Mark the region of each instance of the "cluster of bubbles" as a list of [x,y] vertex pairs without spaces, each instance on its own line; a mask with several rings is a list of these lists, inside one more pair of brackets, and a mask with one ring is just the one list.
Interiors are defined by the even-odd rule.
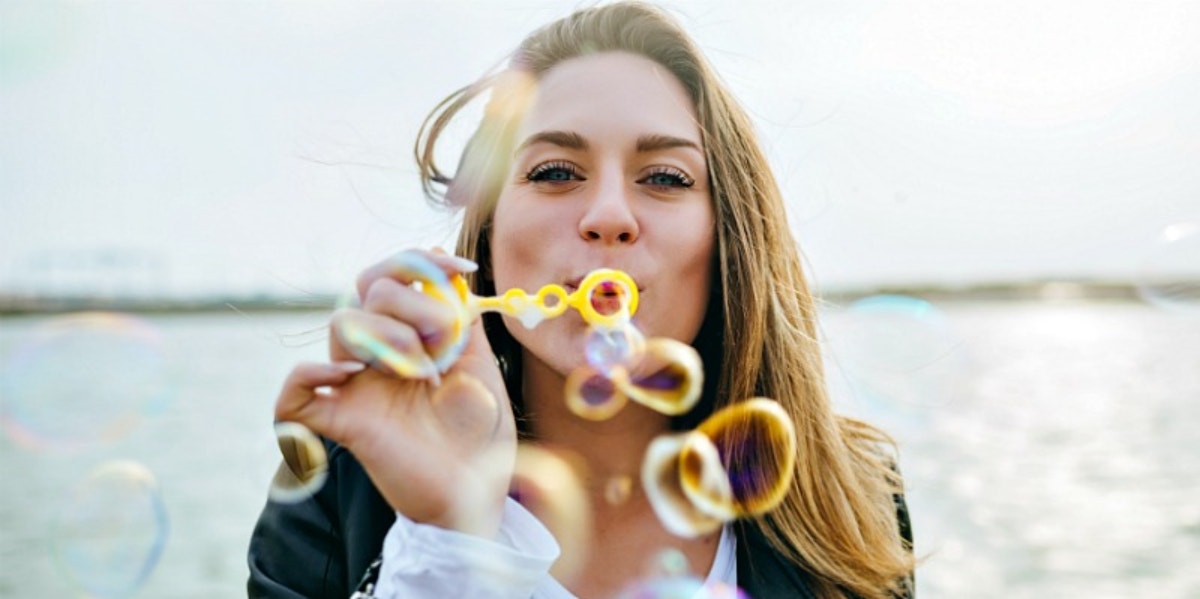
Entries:
[[[0,429],[22,449],[75,456],[118,441],[132,433],[145,420],[164,410],[171,400],[168,358],[161,332],[145,320],[126,314],[106,312],[84,312],[52,317],[23,330],[0,366]],[[90,597],[115,598],[131,596],[141,588],[160,559],[169,533],[166,509],[154,474],[141,463],[128,460],[109,460],[100,464],[64,494],[49,541],[57,565],[76,588]]]
[[[418,252],[397,255],[393,267],[419,290],[452,307],[459,316],[452,334],[426,344],[424,356],[404,355],[364,329],[344,332],[353,352],[366,359],[382,362],[402,376],[429,376],[429,360],[442,373],[457,360],[465,346],[470,322],[484,312],[497,312],[514,318],[530,329],[573,308],[589,327],[584,350],[587,361],[567,377],[564,394],[567,405],[580,418],[598,421],[613,417],[631,401],[671,417],[689,412],[699,400],[703,384],[703,369],[699,355],[691,346],[669,338],[646,338],[631,321],[638,306],[638,287],[629,275],[619,270],[599,269],[587,274],[572,293],[558,285],[546,285],[533,294],[514,288],[496,297],[473,296],[462,276],[450,276]],[[789,417],[777,401],[755,397],[715,412],[693,431],[664,435],[651,443],[643,463],[640,478],[619,476],[605,482],[605,500],[617,505],[629,499],[635,482],[639,482],[657,515],[668,531],[686,538],[712,532],[728,521],[764,513],[780,503],[792,479],[796,452],[795,430]],[[567,554],[587,519],[586,495],[574,483],[563,487],[562,480],[575,480],[577,470],[563,465],[555,454],[522,445],[519,449],[513,489],[551,529]],[[303,427],[286,423],[276,430],[286,460],[276,478],[274,497],[285,502],[302,499],[322,484],[326,466],[322,444]],[[667,585],[692,581],[668,577],[654,584]],[[630,597],[671,597],[671,593],[646,594],[640,591]]]

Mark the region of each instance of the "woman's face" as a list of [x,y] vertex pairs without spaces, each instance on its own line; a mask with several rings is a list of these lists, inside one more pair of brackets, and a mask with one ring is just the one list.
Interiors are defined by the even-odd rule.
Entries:
[[[714,247],[714,218],[700,128],[687,92],[671,73],[647,58],[628,53],[608,52],[565,60],[543,74],[531,106],[518,130],[515,155],[497,202],[491,234],[492,270],[498,293],[516,287],[532,292],[549,283],[563,285],[570,294],[585,274],[600,267],[620,269],[631,275],[640,289],[640,304],[634,320],[644,334],[692,342],[699,329],[707,304]],[[574,311],[529,330],[508,316],[505,325],[530,356],[564,375],[583,363],[583,345],[588,327]]]

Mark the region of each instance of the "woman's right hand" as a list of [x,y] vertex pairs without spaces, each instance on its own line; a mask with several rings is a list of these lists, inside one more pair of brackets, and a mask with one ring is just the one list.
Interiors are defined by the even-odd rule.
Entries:
[[[335,313],[331,323],[330,364],[304,363],[293,368],[276,403],[276,420],[302,423],[321,435],[341,444],[355,455],[390,506],[412,520],[491,537],[498,527],[513,468],[516,445],[515,424],[503,380],[479,319],[471,323],[467,345],[460,358],[440,376],[426,350],[430,340],[444,339],[454,327],[455,310],[412,287],[419,275],[402,265],[415,257],[409,254],[404,261],[385,260],[360,274],[357,285],[361,308],[344,308]],[[411,251],[451,276],[464,272],[465,261],[440,253]],[[398,352],[419,366],[402,374],[376,355],[380,350]]]

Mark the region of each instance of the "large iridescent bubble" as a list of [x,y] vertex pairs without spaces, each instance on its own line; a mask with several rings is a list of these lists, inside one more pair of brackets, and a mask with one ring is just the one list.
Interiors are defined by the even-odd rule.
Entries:
[[965,394],[972,358],[969,345],[946,314],[930,301],[912,296],[885,294],[865,297],[854,301],[843,310],[828,315],[828,357],[831,363],[831,378],[848,384],[857,397],[899,413],[919,413],[918,409],[945,406]]
[[139,590],[153,571],[161,556],[168,537],[168,521],[164,503],[156,479],[151,471],[139,463],[131,461],[111,461],[99,466],[71,492],[62,508],[53,539],[54,552],[69,579],[90,598],[118,599],[132,596]]
[[88,448],[126,436],[146,418],[164,410],[170,397],[168,362],[161,333],[147,321],[129,314],[89,312],[54,317],[33,328],[17,345],[0,367],[0,425],[15,442],[30,449],[75,450]]

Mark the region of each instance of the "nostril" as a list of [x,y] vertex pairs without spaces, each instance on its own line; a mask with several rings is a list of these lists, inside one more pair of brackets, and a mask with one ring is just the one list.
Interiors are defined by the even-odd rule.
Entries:
[[619,234],[618,239],[621,242],[629,242],[631,239],[631,234],[628,232],[623,232]]
[[595,231],[588,231],[587,234],[587,238],[590,240],[597,240],[601,237],[599,233]]

